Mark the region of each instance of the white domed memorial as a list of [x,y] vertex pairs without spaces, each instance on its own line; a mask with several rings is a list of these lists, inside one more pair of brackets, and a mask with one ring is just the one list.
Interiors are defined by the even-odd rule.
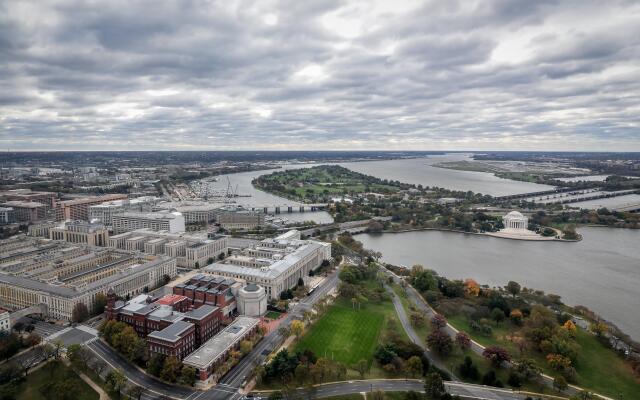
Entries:
[[503,222],[505,229],[514,230],[528,230],[528,218],[524,216],[524,215],[517,211],[510,211],[507,215],[503,217]]

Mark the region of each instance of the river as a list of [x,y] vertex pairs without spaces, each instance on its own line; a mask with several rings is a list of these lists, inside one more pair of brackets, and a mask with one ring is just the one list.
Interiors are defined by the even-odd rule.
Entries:
[[426,158],[340,163],[342,166],[358,172],[384,179],[397,180],[402,182],[425,186],[438,187],[462,191],[470,191],[495,196],[501,196],[549,190],[554,187],[551,186],[500,178],[490,173],[483,172],[465,171],[435,167],[432,165],[440,162],[461,161],[471,161],[472,159],[469,155],[461,154],[432,155]]
[[381,252],[385,262],[409,266],[420,263],[446,277],[457,279],[473,278],[481,284],[503,286],[510,280],[518,281],[521,285],[562,296],[564,302],[573,305],[584,305],[611,322],[636,339],[640,340],[640,252],[640,230],[586,227],[579,230],[583,237],[582,241],[573,243],[520,241],[451,232],[425,231],[371,235],[361,234],[356,236],[366,248]]

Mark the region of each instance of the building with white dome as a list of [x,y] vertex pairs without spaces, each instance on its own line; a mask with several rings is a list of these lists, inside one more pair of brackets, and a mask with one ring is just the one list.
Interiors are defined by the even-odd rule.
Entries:
[[528,218],[524,216],[524,215],[517,211],[510,211],[507,215],[503,217],[503,222],[505,229],[512,230],[528,230]]
[[236,298],[238,314],[254,317],[258,317],[266,313],[267,309],[267,296],[264,287],[251,283],[239,289]]

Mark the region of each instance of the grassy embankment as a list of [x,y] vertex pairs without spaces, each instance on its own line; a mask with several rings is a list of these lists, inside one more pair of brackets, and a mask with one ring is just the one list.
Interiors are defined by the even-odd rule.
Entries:
[[[617,399],[621,394],[623,399],[634,398],[640,391],[640,379],[634,377],[632,369],[612,350],[607,348],[599,342],[595,336],[578,328],[576,335],[576,341],[580,347],[580,351],[577,364],[575,365],[577,377],[576,385]],[[449,323],[458,329],[467,332],[476,341],[485,346],[497,345],[506,348],[511,354],[516,355],[520,354],[518,348],[510,338],[519,336],[515,328],[507,321],[498,326],[494,326],[492,334],[488,336],[473,332],[466,317],[462,315],[448,316]],[[533,359],[546,375],[557,376],[557,372],[550,368],[543,355],[537,352],[528,350],[523,356]]]
[[[496,373],[496,377],[508,388],[507,382],[509,374],[508,370],[502,369],[494,369],[487,360],[469,349],[463,351],[456,346],[455,350],[450,354],[442,359],[450,370],[459,376],[458,366],[463,363],[466,356],[470,357],[479,372],[479,379],[474,380],[466,379],[462,379],[471,383],[481,383],[481,377],[492,369]],[[400,299],[407,315],[415,310],[414,304],[407,296],[403,288],[396,284],[391,286]],[[546,386],[531,382],[529,382],[516,389],[545,394],[559,394]],[[430,322],[426,321],[425,325],[419,326],[413,325],[413,328],[422,341],[425,342],[431,330]],[[460,328],[454,321],[449,320],[450,323],[458,329],[467,332],[470,330],[467,323],[466,328]],[[478,341],[485,346],[494,345],[501,345],[496,341],[489,340],[485,343]],[[475,339],[473,335],[470,336]]]

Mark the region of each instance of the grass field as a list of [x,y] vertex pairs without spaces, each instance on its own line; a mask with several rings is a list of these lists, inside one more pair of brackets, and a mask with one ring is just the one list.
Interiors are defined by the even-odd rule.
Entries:
[[372,360],[373,353],[384,324],[385,318],[384,314],[376,312],[376,306],[367,304],[360,310],[354,310],[349,302],[339,299],[300,340],[296,346],[296,350],[310,349],[320,357],[332,358],[349,366],[354,364],[361,359]]
[[81,400],[98,400],[100,395],[88,385],[72,370],[59,362],[51,362],[43,367],[28,375],[26,380],[20,384],[16,400],[46,400],[50,397],[43,387],[48,383],[57,382],[67,379],[73,383],[74,391],[74,399]]

